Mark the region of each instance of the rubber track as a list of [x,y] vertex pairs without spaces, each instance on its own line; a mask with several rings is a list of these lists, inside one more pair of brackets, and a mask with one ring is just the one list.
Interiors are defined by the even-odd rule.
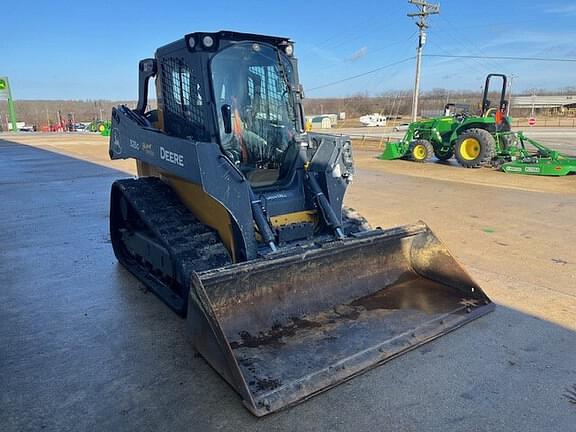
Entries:
[[155,176],[136,179],[125,179],[115,182],[115,186],[121,190],[122,194],[137,214],[151,235],[170,252],[176,272],[182,276],[183,280],[177,280],[183,285],[179,294],[188,292],[191,273],[218,268],[232,263],[229,253],[221,241],[216,231],[201,223],[197,219],[181,201],[171,187]]

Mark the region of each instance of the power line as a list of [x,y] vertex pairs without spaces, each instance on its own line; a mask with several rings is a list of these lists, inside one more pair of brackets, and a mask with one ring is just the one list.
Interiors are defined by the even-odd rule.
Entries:
[[551,58],[529,57],[500,56],[486,56],[464,55],[453,55],[431,54],[424,54],[425,57],[431,57],[454,58],[477,59],[509,60],[528,61],[558,62],[576,62],[576,59],[572,58]]
[[[371,92],[375,94],[381,90],[381,88],[385,87],[389,81],[387,80],[383,80],[380,74],[374,74],[367,78],[365,82],[365,86]],[[397,51],[403,53],[409,51],[408,44],[412,44],[418,32],[416,29],[409,37],[403,41],[400,41],[394,45],[398,46]],[[394,77],[399,75],[399,71],[406,66],[402,64],[400,64],[388,70],[387,75],[388,76]],[[374,55],[374,53],[382,51],[387,50],[390,45],[384,45],[374,50],[370,49],[370,55]]]
[[[375,14],[368,17],[368,20],[364,17],[361,21],[351,25],[352,26],[339,29],[335,35],[331,36],[317,44],[317,48],[331,48],[338,47],[340,48],[352,41],[355,41],[366,36],[365,31],[368,29],[381,28],[383,24],[387,24],[391,20],[395,19],[393,15],[388,14],[386,17],[387,19],[383,20],[381,15]],[[359,28],[361,32],[358,32]]]
[[[411,40],[417,33],[418,31],[413,32],[407,39],[398,40],[382,46],[379,46],[377,49],[373,50],[369,48],[368,50],[369,56],[376,52],[379,52],[383,50],[387,49],[392,46],[403,44],[405,44]],[[341,67],[350,61],[349,57],[345,59],[342,59],[336,62],[325,65],[327,66],[323,66],[319,69],[325,70],[324,71],[338,67]]]
[[308,92],[313,91],[335,85],[344,82],[355,79],[374,73],[399,64],[404,63],[411,60],[416,57],[412,56],[380,67],[368,71],[363,73],[348,77],[329,83],[305,90]]
[[[469,55],[427,54],[423,54],[424,57],[451,58],[474,59],[485,59],[508,60],[531,61],[569,62],[576,62],[576,59],[568,58],[549,58],[527,57],[499,56],[479,56]],[[416,56],[411,56],[395,62],[355,75],[308,89],[305,90],[308,92],[313,91],[332,86],[368,75],[406,62],[414,59]]]
[[[483,69],[488,72],[488,73],[493,71],[493,68],[488,68],[486,65],[479,61],[475,59],[466,59],[467,63],[472,66],[479,66]],[[434,42],[430,41],[429,42],[429,43],[442,52],[448,54],[449,52],[438,44]],[[429,68],[433,67],[434,66],[430,65]]]
[[[460,31],[457,35],[451,31],[456,27],[451,21],[445,16],[439,16],[440,20],[446,23],[448,27],[444,28],[444,32],[448,34],[452,39],[463,47],[465,51],[471,52],[475,50],[479,55],[485,55],[485,51],[482,49],[475,43],[466,37],[465,32]],[[503,67],[501,63],[496,64],[496,62],[489,62],[490,68],[493,70],[506,70],[506,67]],[[463,43],[474,49],[471,51],[467,50]]]

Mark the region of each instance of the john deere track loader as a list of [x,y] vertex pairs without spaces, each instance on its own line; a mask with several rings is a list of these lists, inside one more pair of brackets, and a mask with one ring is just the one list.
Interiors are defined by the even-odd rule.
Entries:
[[[247,408],[258,417],[304,400],[490,311],[494,306],[476,283],[466,273],[424,223],[385,229],[370,229],[365,220],[341,205],[354,171],[350,141],[345,137],[305,132],[301,90],[292,42],[285,38],[222,31],[215,33],[193,33],[157,50],[155,57],[140,61],[139,100],[135,110],[122,105],[113,110],[110,155],[112,159],[136,158],[139,178],[115,181],[111,193],[110,226],[113,248],[119,261],[179,315],[186,316],[195,349],[241,396]],[[154,77],[159,109],[146,112],[148,83]]]

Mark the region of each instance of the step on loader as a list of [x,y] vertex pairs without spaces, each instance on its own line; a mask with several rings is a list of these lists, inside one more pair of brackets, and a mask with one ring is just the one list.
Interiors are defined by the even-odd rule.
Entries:
[[[347,137],[306,132],[300,84],[293,43],[286,38],[223,31],[214,33],[193,33],[158,49],[154,58],[144,59],[139,64],[139,99],[135,110],[122,105],[113,109],[109,152],[112,159],[136,158],[139,178],[115,181],[111,193],[110,226],[113,249],[119,261],[178,314],[186,316],[194,348],[239,394],[247,408],[258,417],[291,406],[454,329],[492,310],[494,305],[423,222],[387,229],[371,229],[364,218],[343,206],[344,193],[354,174],[351,144]],[[149,82],[155,80],[158,109],[147,110]]]

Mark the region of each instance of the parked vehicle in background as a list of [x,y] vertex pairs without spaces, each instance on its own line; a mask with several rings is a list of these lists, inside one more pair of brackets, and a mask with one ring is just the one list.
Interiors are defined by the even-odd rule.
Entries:
[[408,123],[404,123],[394,126],[393,131],[397,132],[402,131],[407,131],[410,124]]
[[387,122],[387,117],[379,113],[372,113],[374,114],[365,115],[360,117],[359,120],[364,126],[371,127],[378,127],[382,126],[382,127],[386,126]]
[[25,122],[16,122],[16,125],[19,132],[33,132],[34,130],[34,128],[35,127],[26,125]]

